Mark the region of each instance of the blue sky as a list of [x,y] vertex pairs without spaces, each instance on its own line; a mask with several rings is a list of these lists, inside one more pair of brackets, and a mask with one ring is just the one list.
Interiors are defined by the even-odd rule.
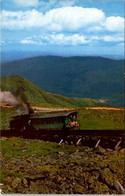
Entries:
[[93,0],[89,1],[79,0],[15,0],[0,0],[1,6],[1,22],[2,26],[1,28],[2,34],[1,39],[2,51],[11,53],[15,51],[23,52],[34,55],[38,54],[40,55],[49,54],[70,56],[71,55],[101,55],[108,56],[106,55],[115,56],[124,56],[124,1],[102,0]]

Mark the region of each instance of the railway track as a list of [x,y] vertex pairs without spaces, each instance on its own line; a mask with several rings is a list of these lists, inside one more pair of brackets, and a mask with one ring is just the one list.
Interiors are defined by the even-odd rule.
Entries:
[[0,133],[1,137],[13,137],[13,136],[17,137],[21,137],[31,139],[41,139],[47,141],[51,141],[58,142],[61,146],[61,143],[75,144],[76,146],[80,144],[90,146],[96,148],[100,145],[103,147],[108,148],[113,148],[115,149],[120,146],[123,148],[125,147],[125,131],[123,130],[67,130],[69,131],[63,130],[40,130],[40,129],[35,131],[27,130],[26,130],[22,132],[18,130],[0,130]]
[[[24,134],[27,133],[29,134],[29,136],[35,133],[37,136],[37,134],[46,135],[69,135],[80,136],[78,135],[83,136],[97,136],[104,137],[102,136],[113,137],[120,137],[124,138],[125,134],[125,130],[84,130],[80,129],[74,130],[70,130],[66,131],[62,129],[60,130],[54,129],[56,130],[49,129],[45,130],[47,129],[40,129],[38,130],[33,131],[31,130],[27,130],[23,131]],[[7,136],[20,135],[22,132],[17,129],[13,130],[9,129],[10,130],[0,130],[0,135],[3,136]]]

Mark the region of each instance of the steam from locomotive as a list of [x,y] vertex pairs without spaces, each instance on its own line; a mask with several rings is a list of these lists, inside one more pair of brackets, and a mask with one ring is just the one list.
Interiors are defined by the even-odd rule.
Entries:
[[9,91],[1,91],[0,89],[0,103],[8,103],[12,105],[16,108],[19,115],[21,115],[20,108],[20,107],[24,110],[25,114],[29,114],[33,112],[31,107],[30,106],[30,105],[24,96],[20,91],[19,89],[14,89],[14,94]]

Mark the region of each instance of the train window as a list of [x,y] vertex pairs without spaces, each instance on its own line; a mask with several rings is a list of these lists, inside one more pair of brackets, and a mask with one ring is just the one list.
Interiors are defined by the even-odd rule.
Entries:
[[55,122],[54,118],[53,120],[52,118],[51,123],[54,124]]
[[43,119],[42,122],[44,124],[47,122]]
[[45,122],[44,118],[43,120],[42,118],[41,123],[44,124]]
[[43,122],[42,118],[40,121],[41,125]]
[[44,124],[48,124],[46,118],[44,121]]
[[55,124],[58,124],[58,119],[55,119]]
[[50,124],[51,123],[51,119],[48,119],[48,124]]
[[58,122],[58,120],[56,118],[54,121],[54,124],[57,124]]
[[58,123],[60,123],[60,117],[58,120]]
[[50,118],[48,122],[49,122],[50,125],[51,123],[51,119]]

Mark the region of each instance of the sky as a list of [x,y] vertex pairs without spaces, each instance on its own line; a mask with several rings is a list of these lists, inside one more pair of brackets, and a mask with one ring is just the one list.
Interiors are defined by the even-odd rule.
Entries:
[[52,55],[69,56],[73,55],[75,56],[80,55],[116,56],[124,57],[124,1],[114,0],[116,1],[110,0],[65,0],[0,0],[1,8],[0,20],[1,20],[1,43],[2,52],[7,52],[11,54],[12,52],[16,52],[34,55]]

